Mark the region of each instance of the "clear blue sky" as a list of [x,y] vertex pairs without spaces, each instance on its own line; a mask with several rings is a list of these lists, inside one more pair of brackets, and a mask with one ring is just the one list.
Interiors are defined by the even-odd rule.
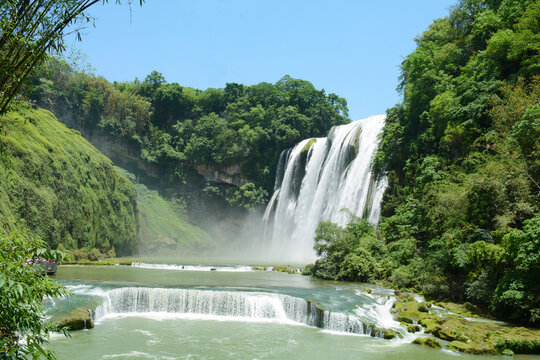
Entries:
[[446,16],[450,8],[457,0],[382,0],[378,1],[348,0],[149,0],[141,7],[133,5],[131,16],[128,6],[114,5],[115,0],[109,0],[109,5],[95,5],[90,12],[96,19],[96,27],[83,30],[83,42],[72,45],[82,52],[96,73],[111,81],[142,79],[154,69],[162,73],[168,81],[201,89],[210,87],[221,88],[228,82],[255,84],[264,81],[274,83],[286,74],[310,81],[318,88],[324,88],[327,93],[333,92],[347,99],[351,119],[355,120],[379,113],[401,101],[397,90],[400,61],[416,47],[413,39],[424,31],[434,19]]

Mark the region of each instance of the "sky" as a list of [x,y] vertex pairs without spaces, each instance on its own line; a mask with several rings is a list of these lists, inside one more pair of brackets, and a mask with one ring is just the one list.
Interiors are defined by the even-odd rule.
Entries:
[[96,24],[81,31],[82,43],[68,37],[68,44],[72,51],[79,52],[95,73],[111,81],[131,81],[136,78],[143,80],[153,69],[161,72],[168,82],[201,89],[225,87],[226,82],[234,82],[249,85],[265,82],[275,83],[285,75],[310,81],[316,87],[347,99],[350,118],[354,120],[382,113],[402,100],[397,90],[401,62],[415,47],[414,38],[422,33],[434,19],[444,17],[457,0],[370,0],[146,0],[143,6],[135,5],[116,5],[114,0],[109,0],[109,4],[97,4],[89,10]]

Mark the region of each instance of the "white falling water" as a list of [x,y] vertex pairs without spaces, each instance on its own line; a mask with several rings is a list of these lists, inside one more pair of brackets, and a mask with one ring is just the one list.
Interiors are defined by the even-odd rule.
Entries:
[[128,287],[106,291],[102,295],[105,301],[94,310],[93,319],[98,322],[109,317],[122,316],[149,316],[160,319],[174,316],[192,319],[205,319],[235,321],[275,322],[289,324],[301,324],[320,328],[326,330],[363,335],[382,337],[382,330],[369,323],[361,321],[357,316],[324,310],[311,301],[282,294],[255,292],[222,291],[187,289],[144,288]]
[[385,115],[378,115],[333,128],[327,138],[306,139],[296,145],[293,149],[282,154],[276,177],[276,188],[264,215],[265,237],[272,239],[267,255],[279,260],[302,263],[314,260],[313,240],[317,226],[321,221],[330,220],[342,226],[347,223],[348,215],[341,209],[347,209],[357,216],[363,217],[373,223],[377,223],[380,215],[380,202],[387,184],[385,177],[377,182],[371,171],[371,163],[378,144],[378,136],[384,125]]

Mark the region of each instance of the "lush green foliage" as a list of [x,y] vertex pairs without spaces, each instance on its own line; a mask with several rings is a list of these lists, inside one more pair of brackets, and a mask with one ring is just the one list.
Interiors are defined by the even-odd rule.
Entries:
[[383,241],[377,237],[372,224],[349,213],[350,221],[346,227],[342,228],[331,222],[321,222],[316,231],[314,250],[320,258],[313,266],[308,268],[308,272],[317,277],[327,279],[366,282],[373,281],[384,276],[388,268],[386,256],[387,250]]
[[[186,179],[186,169],[201,165],[217,168],[235,164],[240,164],[243,175],[253,182],[259,193],[264,189],[268,192],[272,190],[275,172],[280,152],[305,138],[325,135],[332,126],[348,122],[346,101],[334,94],[325,94],[324,90],[317,90],[310,82],[285,76],[275,84],[265,83],[249,86],[233,83],[226,84],[224,89],[208,89],[204,91],[181,86],[176,83],[168,83],[160,73],[154,71],[142,81],[112,84],[96,76],[74,71],[64,64],[52,60],[33,75],[34,91],[30,95],[40,106],[50,109],[65,123],[85,133],[101,132],[110,137],[111,141],[121,141],[131,148],[134,155],[148,165],[158,169],[161,177],[173,182]],[[243,207],[244,202],[232,201]]]
[[122,169],[117,168],[120,173],[128,178],[134,183],[137,193],[137,198],[139,230],[139,251],[144,254],[158,254],[171,255],[171,253],[185,254],[199,254],[215,245],[215,240],[198,227],[191,224],[187,221],[186,205],[183,199],[168,200],[159,195],[157,191],[150,190],[144,185],[137,182],[135,176]]
[[249,210],[253,210],[256,206],[262,205],[266,203],[267,192],[261,188],[256,188],[253,183],[247,183],[237,188],[229,189],[226,199],[231,206],[241,207]]
[[374,162],[375,171],[388,174],[389,186],[383,199],[380,229],[393,263],[389,279],[399,286],[415,288],[430,296],[468,300],[490,309],[500,316],[517,321],[540,322],[537,280],[540,276],[539,263],[524,256],[525,249],[538,253],[538,246],[533,240],[539,212],[540,146],[540,0],[461,0],[446,18],[437,20],[417,40],[417,49],[402,62],[401,89],[404,95],[403,103],[389,110],[379,149]]
[[397,287],[417,289],[430,297],[469,301],[490,310],[499,317],[521,322],[540,323],[539,281],[540,273],[538,233],[540,217],[540,0],[461,0],[446,18],[436,20],[417,40],[418,48],[402,62],[401,88],[404,102],[390,109],[373,166],[376,172],[388,176],[389,185],[383,199],[378,235],[384,242],[375,248],[363,245],[367,235],[361,234],[352,240],[350,228],[342,229],[333,224],[323,223],[318,228],[315,249],[323,257],[315,272],[318,276],[366,281],[385,280]]
[[36,255],[53,256],[57,254],[47,254],[45,248],[46,244],[35,238],[22,235],[18,233],[13,233],[9,235],[0,234],[0,355],[1,359],[21,359],[54,358],[54,353],[42,347],[47,341],[49,333],[61,331],[56,325],[46,319],[42,303],[43,299],[48,297],[68,296],[68,291],[62,286],[47,276],[41,276],[37,270],[26,263],[27,259],[32,258]]
[[11,101],[18,93],[25,79],[33,68],[43,60],[47,52],[54,50],[61,52],[63,48],[64,36],[64,29],[69,25],[80,21],[88,22],[92,19],[83,12],[90,6],[100,1],[98,0],[44,0],[40,1],[7,0],[0,2],[0,116],[5,114]]
[[22,109],[6,114],[6,135],[1,139],[10,156],[7,160],[0,162],[0,228],[5,230],[26,229],[30,233],[43,239],[50,248],[79,249],[91,250],[95,248],[102,252],[115,252],[120,255],[135,253],[137,246],[137,212],[135,187],[116,171],[110,160],[101,154],[74,130],[68,129],[57,121],[51,113],[45,110]]

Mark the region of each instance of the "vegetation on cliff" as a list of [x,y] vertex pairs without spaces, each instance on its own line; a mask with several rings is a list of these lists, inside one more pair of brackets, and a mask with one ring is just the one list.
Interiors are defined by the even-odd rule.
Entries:
[[[250,86],[230,82],[222,89],[199,90],[167,82],[159,72],[153,71],[142,82],[138,80],[122,83],[110,83],[105,79],[87,73],[75,71],[64,63],[51,60],[32,75],[33,92],[28,95],[40,106],[52,110],[61,121],[85,134],[102,133],[111,141],[121,142],[130,148],[130,153],[147,166],[155,170],[160,178],[169,183],[192,180],[186,178],[187,170],[200,166],[217,168],[232,165],[240,165],[243,176],[253,182],[258,194],[272,191],[275,172],[280,152],[307,137],[324,136],[332,126],[349,122],[345,99],[315,88],[310,82],[285,76],[275,84],[263,83]],[[243,200],[239,206],[246,206]]]
[[387,175],[389,184],[382,203],[382,214],[377,236],[364,232],[356,234],[356,219],[345,230],[324,222],[318,230],[318,244],[346,244],[350,236],[359,236],[351,246],[324,245],[320,266],[332,269],[327,277],[366,281],[383,279],[400,288],[413,288],[432,298],[445,298],[474,303],[505,319],[540,324],[540,212],[540,0],[461,0],[444,19],[437,19],[417,40],[417,49],[403,61],[400,87],[404,95],[404,102],[390,109],[373,166],[378,173]]
[[25,108],[5,115],[5,135],[0,140],[10,156],[0,160],[0,231],[9,232],[19,229],[44,240],[49,248],[78,249],[110,254],[127,255],[137,252],[137,221],[136,190],[131,182],[119,174],[109,159],[102,155],[76,131],[66,128],[48,111]]
[[122,169],[117,168],[119,172],[130,180],[134,184],[137,194],[137,200],[139,231],[138,233],[139,243],[138,248],[141,254],[156,254],[171,255],[171,253],[176,253],[185,255],[202,253],[212,247],[216,245],[213,238],[198,227],[191,224],[187,221],[186,204],[179,200],[173,201],[166,199],[159,195],[157,191],[149,190],[145,185],[138,183],[136,177],[132,174]]

